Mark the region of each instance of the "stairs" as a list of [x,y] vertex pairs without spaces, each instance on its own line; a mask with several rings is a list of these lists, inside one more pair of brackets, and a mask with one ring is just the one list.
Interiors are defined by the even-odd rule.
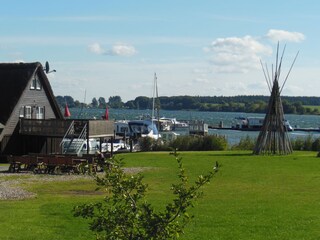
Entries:
[[75,154],[79,156],[81,154],[81,150],[82,150],[87,141],[87,124],[86,122],[83,126],[82,122],[78,121],[72,121],[61,142],[60,145],[63,154]]

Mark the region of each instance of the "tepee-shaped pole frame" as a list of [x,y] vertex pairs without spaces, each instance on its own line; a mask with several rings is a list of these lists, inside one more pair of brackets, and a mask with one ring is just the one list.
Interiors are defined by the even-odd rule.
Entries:
[[292,146],[288,134],[288,130],[285,125],[285,121],[283,107],[280,95],[291,71],[299,52],[296,55],[289,71],[281,87],[280,88],[279,81],[281,72],[281,68],[283,57],[285,50],[285,46],[284,48],[279,62],[279,42],[277,47],[276,64],[274,73],[272,68],[272,79],[270,77],[267,66],[265,68],[261,62],[264,75],[271,94],[268,105],[267,113],[266,114],[263,125],[260,132],[255,146],[252,154],[260,155],[261,154],[275,154],[284,155],[292,153]]

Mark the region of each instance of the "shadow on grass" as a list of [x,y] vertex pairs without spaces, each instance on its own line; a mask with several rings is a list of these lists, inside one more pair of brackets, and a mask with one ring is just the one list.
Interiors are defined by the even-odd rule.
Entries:
[[238,153],[240,152],[231,153],[233,152],[220,152],[218,153],[208,154],[208,156],[257,156],[259,155],[255,155],[250,152]]

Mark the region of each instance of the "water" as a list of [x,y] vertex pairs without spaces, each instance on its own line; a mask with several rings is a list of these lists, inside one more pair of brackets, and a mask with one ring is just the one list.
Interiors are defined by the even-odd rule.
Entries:
[[[247,117],[247,116],[264,117],[264,114],[239,113],[237,112],[209,112],[187,111],[178,111],[160,110],[160,117],[176,118],[178,120],[201,120],[210,125],[217,126],[221,121],[224,127],[231,127],[236,117],[242,116]],[[320,124],[320,116],[314,115],[301,115],[289,114],[284,116],[294,128],[319,128]],[[118,120],[130,120],[139,119],[140,116],[147,115],[151,115],[152,111],[150,110],[139,110],[117,109],[109,109],[109,119]],[[232,130],[219,130],[209,129],[209,134],[217,134],[226,136],[230,145],[234,144],[240,141],[241,138],[248,136],[252,138],[256,138],[260,132],[251,132]],[[101,119],[105,112],[105,109],[83,109],[81,113],[81,108],[70,108],[71,118],[94,119],[92,118]],[[310,136],[314,138],[320,138],[320,132],[310,132],[294,131],[289,133],[291,138],[305,138]]]

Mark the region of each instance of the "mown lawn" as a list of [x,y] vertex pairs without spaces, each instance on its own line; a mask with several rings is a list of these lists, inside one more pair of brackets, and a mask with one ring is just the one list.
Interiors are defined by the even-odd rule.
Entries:
[[[320,160],[315,152],[296,152],[292,155],[286,156],[253,156],[248,152],[223,151],[225,152],[183,152],[179,155],[183,158],[184,164],[191,181],[195,180],[197,175],[206,173],[218,161],[222,166],[220,170],[211,183],[203,188],[204,194],[203,198],[199,200],[191,211],[195,217],[187,227],[184,235],[181,239],[295,239],[318,239],[320,235]],[[93,235],[88,229],[87,220],[72,217],[72,206],[80,203],[102,199],[101,192],[94,192],[95,184],[88,179],[65,182],[48,182],[28,183],[28,177],[22,187],[38,194],[34,199],[15,201],[0,201],[0,239],[94,239]],[[170,190],[170,185],[177,180],[177,165],[175,159],[167,153],[134,153],[119,155],[125,159],[126,167],[146,167],[143,173],[145,182],[149,183],[148,201],[154,204],[157,209],[161,209],[172,197]]]

